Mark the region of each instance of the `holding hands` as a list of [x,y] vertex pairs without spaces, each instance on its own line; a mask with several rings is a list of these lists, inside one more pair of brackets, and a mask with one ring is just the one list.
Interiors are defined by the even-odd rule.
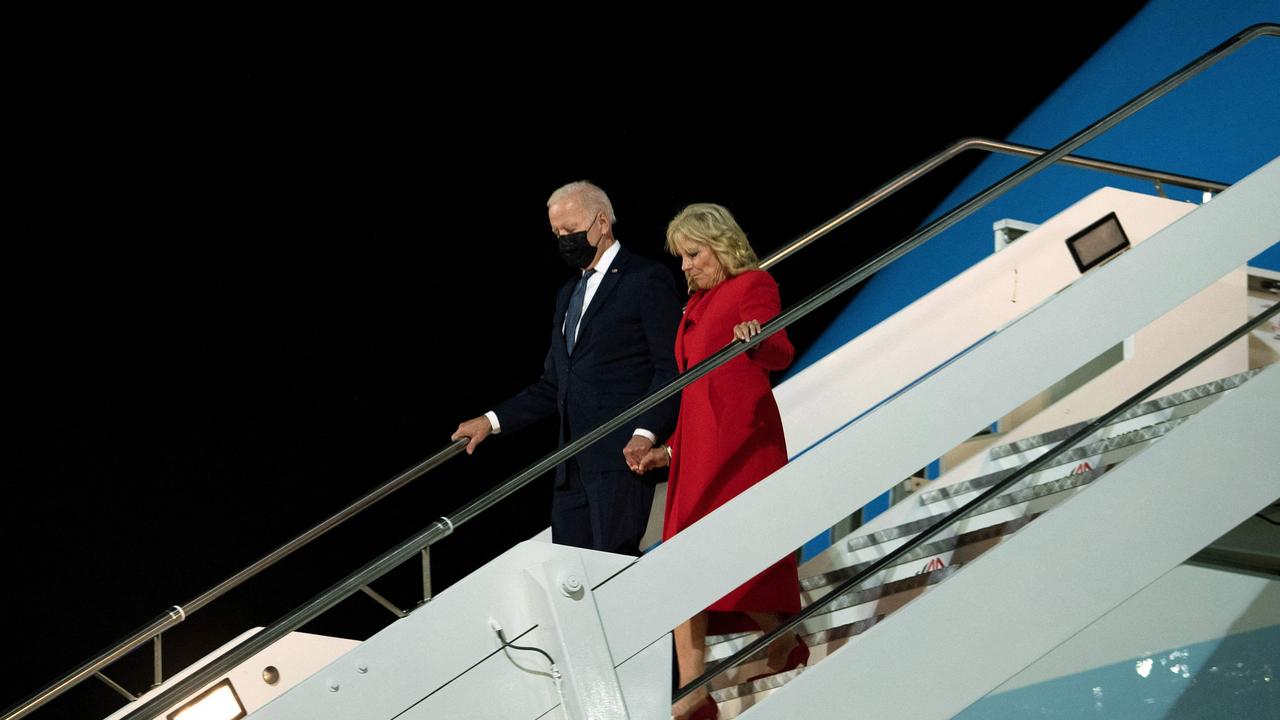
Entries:
[[650,470],[658,468],[666,467],[670,464],[671,456],[670,451],[668,446],[664,444],[648,449],[634,464],[628,457],[628,464],[633,472],[637,474],[643,474]]
[[[638,435],[633,437],[623,451],[629,468],[636,474],[643,474],[650,470],[669,466],[672,458],[670,448],[665,445],[654,446],[647,438]],[[757,320],[753,319],[734,326],[733,333],[735,340],[745,341],[761,333],[761,323]]]
[[646,454],[653,449],[653,441],[642,435],[637,434],[632,436],[630,440],[624,448],[623,453],[628,466],[633,472],[641,472],[639,469]]

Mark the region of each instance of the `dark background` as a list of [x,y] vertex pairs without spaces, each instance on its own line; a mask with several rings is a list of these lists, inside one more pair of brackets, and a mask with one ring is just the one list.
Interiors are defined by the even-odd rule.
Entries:
[[[13,647],[0,704],[9,706],[175,604],[188,601],[447,442],[458,421],[481,413],[537,377],[546,348],[556,288],[568,277],[547,226],[544,199],[560,183],[589,178],[611,193],[623,244],[679,268],[661,249],[666,221],[688,202],[713,201],[731,208],[762,257],[820,223],[900,172],[964,136],[1004,137],[1139,8],[1133,1],[1057,19],[1050,35],[1031,17],[911,17],[909,13],[853,29],[816,16],[794,31],[774,29],[801,50],[782,49],[769,38],[729,34],[723,48],[680,26],[633,47],[606,46],[589,33],[528,44],[534,63],[430,46],[352,70],[344,62],[284,59],[174,67],[142,54],[79,67],[56,92],[60,113],[29,105],[31,164],[9,245],[7,339],[11,470],[2,515],[7,635]],[[199,613],[166,636],[166,667],[172,673],[250,626],[267,624],[370,559],[554,449],[554,426],[489,440],[475,457],[455,460]],[[975,162],[960,160],[776,268],[786,307],[910,232]],[[546,525],[550,486],[543,478],[432,549],[437,591]],[[392,617],[359,595],[306,629],[365,638]],[[101,718],[120,706],[114,694],[92,679],[35,716]],[[404,607],[415,601],[417,568],[409,565],[374,585]],[[149,652],[144,649],[107,672],[135,692],[149,682]],[[836,303],[788,330],[802,351],[843,303]]]

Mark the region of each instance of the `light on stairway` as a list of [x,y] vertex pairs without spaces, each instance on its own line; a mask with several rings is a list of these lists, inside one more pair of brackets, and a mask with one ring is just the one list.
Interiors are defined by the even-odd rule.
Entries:
[[1083,273],[1094,267],[1103,263],[1129,248],[1131,244],[1114,211],[1107,215],[1066,240],[1066,244],[1080,272]]
[[237,720],[244,718],[247,714],[229,679],[224,679],[209,689],[167,716],[167,720]]

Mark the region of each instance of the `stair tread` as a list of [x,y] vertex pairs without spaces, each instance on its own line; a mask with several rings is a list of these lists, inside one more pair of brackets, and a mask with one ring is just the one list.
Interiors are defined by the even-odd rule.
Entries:
[[[1258,373],[1261,369],[1253,369],[1147,401],[1139,404],[1114,420],[1115,424],[1138,417],[1197,400],[1238,387]],[[1014,442],[996,446],[989,450],[988,457],[993,460],[999,459],[1039,447],[1059,442],[1086,425],[1088,421],[1082,422],[1056,429]]]

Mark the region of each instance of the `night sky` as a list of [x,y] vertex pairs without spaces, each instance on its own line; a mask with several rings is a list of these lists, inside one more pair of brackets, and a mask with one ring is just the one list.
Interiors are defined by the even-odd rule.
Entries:
[[[549,336],[555,292],[568,276],[546,222],[545,197],[561,183],[588,178],[610,192],[617,214],[616,236],[630,249],[679,267],[662,249],[665,223],[688,202],[717,201],[735,213],[761,257],[844,209],[893,176],[964,136],[1004,137],[1142,5],[1131,2],[1064,18],[1047,38],[1029,17],[901,17],[875,26],[818,18],[763,36],[671,25],[588,71],[573,70],[605,42],[587,33],[524,41],[521,52],[499,62],[492,47],[406,49],[355,66],[307,57],[178,69],[139,55],[123,65],[79,67],[62,101],[85,112],[51,119],[36,144],[44,158],[28,178],[8,264],[9,455],[17,458],[1,512],[9,607],[3,627],[12,647],[0,702],[4,709],[177,603],[185,603],[409,465],[441,448],[459,421],[481,413],[538,377]],[[554,424],[492,439],[474,457],[456,459],[166,634],[166,670],[171,673],[247,628],[267,624],[380,553],[554,449]],[[957,162],[775,269],[786,308],[912,230],[977,159]],[[437,591],[548,524],[550,481],[543,478],[432,549]],[[306,629],[363,638],[392,619],[381,607],[358,595]],[[120,707],[115,694],[93,680],[33,717],[101,718]],[[374,585],[404,607],[415,600],[417,568],[409,565]],[[134,691],[148,685],[150,653],[142,650],[107,671]],[[802,351],[843,303],[837,303],[788,331]],[[900,66],[911,57],[928,58],[912,71]]]

